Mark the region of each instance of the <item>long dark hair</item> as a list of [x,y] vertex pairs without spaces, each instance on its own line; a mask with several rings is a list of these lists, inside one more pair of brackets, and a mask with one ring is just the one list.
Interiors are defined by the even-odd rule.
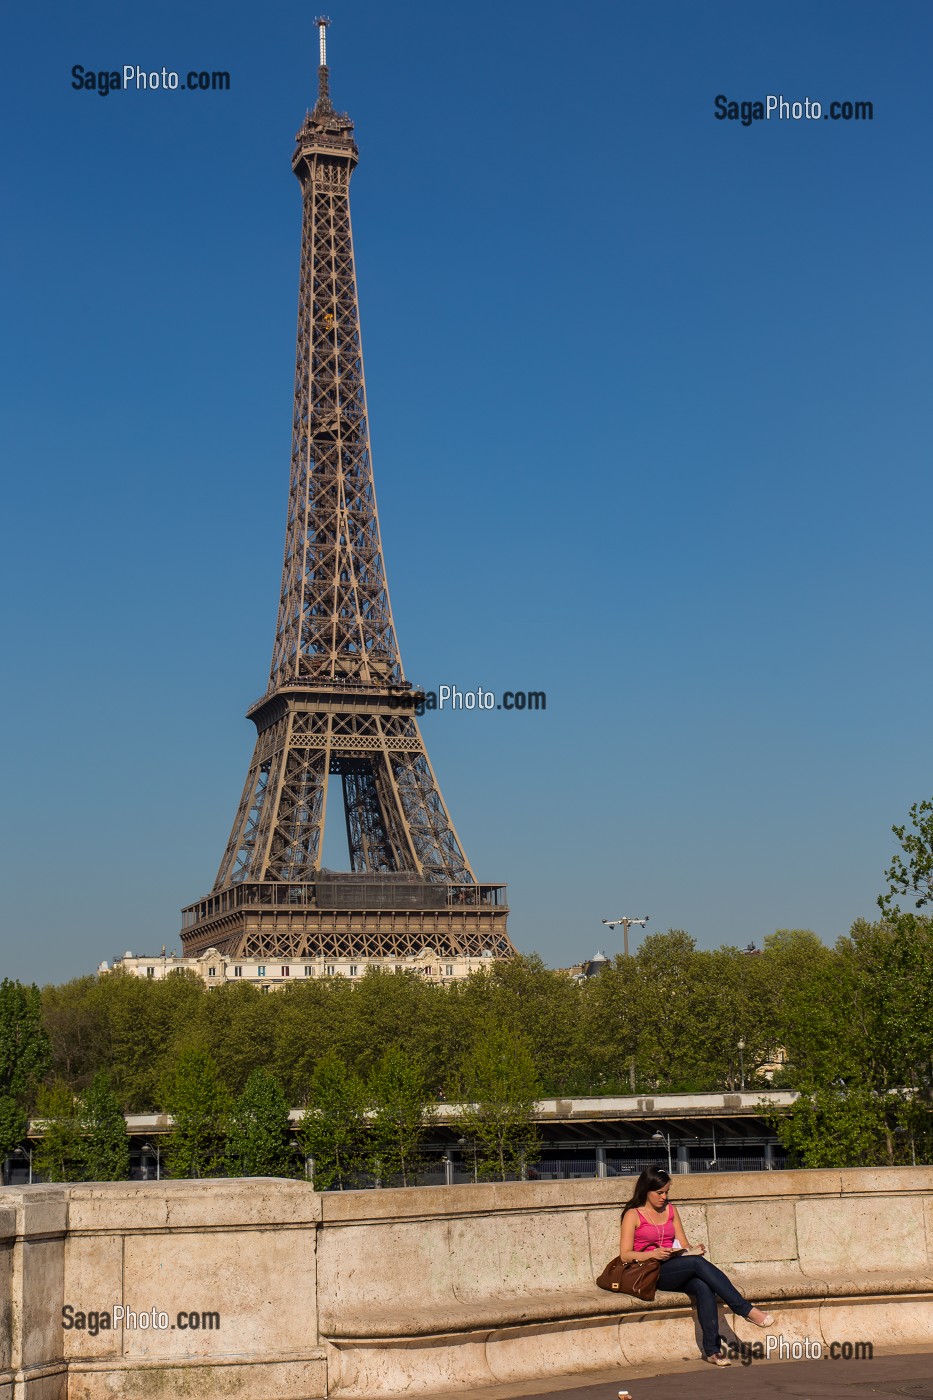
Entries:
[[643,1170],[637,1180],[633,1194],[622,1210],[623,1216],[628,1209],[639,1208],[645,1204],[649,1192],[662,1190],[671,1180],[670,1174],[662,1167],[650,1166]]

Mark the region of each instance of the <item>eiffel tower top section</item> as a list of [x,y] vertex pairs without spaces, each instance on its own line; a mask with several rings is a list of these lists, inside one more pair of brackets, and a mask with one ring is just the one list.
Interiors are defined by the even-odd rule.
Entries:
[[321,18],[317,102],[298,131],[292,164],[303,190],[303,214],[291,469],[283,575],[268,691],[260,706],[283,687],[381,687],[404,684],[385,576],[373,478],[349,200],[349,180],[358,158],[351,118],[335,111],[330,96],[326,49],[326,19]]
[[303,185],[311,168],[309,159],[315,154],[330,154],[338,158],[351,159],[351,169],[358,159],[358,151],[353,139],[353,123],[347,114],[336,112],[331,101],[329,87],[329,72],[326,55],[326,29],[330,22],[325,16],[316,20],[320,36],[320,61],[318,69],[318,97],[313,111],[306,114],[305,121],[296,136],[296,148],[292,164]]

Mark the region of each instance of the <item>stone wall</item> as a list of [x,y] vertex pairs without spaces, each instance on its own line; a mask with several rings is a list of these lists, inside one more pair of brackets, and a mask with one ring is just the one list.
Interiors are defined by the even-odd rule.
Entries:
[[[300,1400],[424,1393],[613,1366],[698,1357],[694,1319],[682,1294],[659,1294],[650,1306],[596,1290],[592,1279],[617,1250],[619,1209],[632,1183],[619,1179],[317,1194],[302,1182],[261,1179],[12,1188],[0,1190],[0,1400],[95,1400],[183,1395],[211,1400]],[[674,1178],[686,1230],[750,1298],[771,1304],[784,1337],[933,1346],[933,1168],[751,1173]],[[116,1306],[136,1313],[136,1326],[100,1327]],[[738,1338],[761,1340],[764,1334],[726,1315]],[[158,1325],[141,1326],[141,1316],[154,1308]]]

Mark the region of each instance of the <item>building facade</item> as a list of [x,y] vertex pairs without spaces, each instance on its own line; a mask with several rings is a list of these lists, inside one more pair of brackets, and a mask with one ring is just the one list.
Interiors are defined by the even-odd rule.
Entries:
[[257,958],[228,956],[212,947],[198,956],[181,956],[163,951],[156,956],[136,955],[129,951],[109,963],[103,960],[98,968],[98,975],[121,973],[151,980],[161,980],[175,973],[186,971],[198,976],[209,990],[228,982],[252,984],[264,993],[315,979],[343,978],[357,982],[371,969],[400,974],[408,974],[423,980],[443,984],[467,977],[473,972],[489,970],[493,955],[441,957],[435,950],[427,948],[412,956],[393,958],[324,957],[314,958]]

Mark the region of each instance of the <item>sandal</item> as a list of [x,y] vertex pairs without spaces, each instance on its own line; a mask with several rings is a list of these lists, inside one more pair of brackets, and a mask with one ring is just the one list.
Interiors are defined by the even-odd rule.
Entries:
[[750,1316],[745,1319],[755,1326],[763,1328],[767,1328],[773,1325],[775,1319],[773,1314],[769,1313],[762,1313],[762,1320],[756,1323]]
[[704,1360],[708,1363],[720,1367],[731,1366],[731,1361],[721,1353],[715,1353],[705,1356]]

